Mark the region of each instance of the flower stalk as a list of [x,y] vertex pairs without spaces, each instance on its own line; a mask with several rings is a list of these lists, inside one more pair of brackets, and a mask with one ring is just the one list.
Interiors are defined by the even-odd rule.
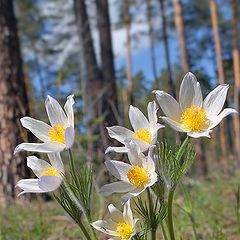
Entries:
[[169,231],[169,235],[171,240],[175,240],[174,226],[173,221],[173,213],[172,215],[173,202],[175,187],[169,190],[168,199],[168,221]]
[[[148,198],[149,207],[150,219],[154,218],[154,216],[151,216],[154,214],[153,205],[151,194],[149,188],[147,188],[147,192]],[[151,226],[150,225],[151,229],[151,238],[152,240],[156,240],[156,226],[150,222]]]

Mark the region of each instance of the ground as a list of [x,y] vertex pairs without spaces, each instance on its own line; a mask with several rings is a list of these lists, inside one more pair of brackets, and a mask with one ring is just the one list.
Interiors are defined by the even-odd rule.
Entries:
[[[214,177],[204,181],[198,182],[185,178],[183,182],[179,187],[175,197],[174,213],[177,239],[189,240],[194,239],[219,240],[235,240],[240,239],[240,224],[237,213],[237,199],[236,194],[240,178],[239,175],[232,177]],[[12,205],[6,209],[0,209],[0,240],[37,240],[48,239],[54,240],[83,239],[77,226],[69,218],[59,206],[53,201],[46,202],[34,200],[30,203],[25,200],[22,204]],[[157,239],[163,239],[159,230]],[[197,234],[197,239],[193,233],[193,225]]]

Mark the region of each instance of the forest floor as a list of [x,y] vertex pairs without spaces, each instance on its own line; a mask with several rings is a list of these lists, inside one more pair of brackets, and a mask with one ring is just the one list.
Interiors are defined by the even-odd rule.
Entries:
[[[174,211],[177,240],[190,240],[194,239],[219,240],[235,240],[240,239],[240,223],[237,214],[237,199],[236,195],[240,177],[240,173],[236,176],[232,177],[224,177],[219,175],[197,183],[186,179],[176,192],[175,199]],[[0,209],[0,240],[39,240],[45,239],[54,240],[83,239],[78,228],[68,217],[58,205],[54,201],[42,202],[40,207],[36,200],[29,203],[26,201],[17,206],[12,205],[6,209]],[[197,233],[197,239],[193,233],[193,225]],[[161,232],[159,231],[157,239],[162,239]],[[186,213],[193,209],[191,216]],[[38,210],[41,206],[41,211]]]

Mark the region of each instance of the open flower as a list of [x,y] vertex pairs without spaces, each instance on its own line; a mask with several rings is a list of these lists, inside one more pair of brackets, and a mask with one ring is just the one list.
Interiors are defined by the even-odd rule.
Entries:
[[221,111],[225,102],[228,89],[230,85],[224,84],[218,86],[208,94],[204,101],[202,95],[199,83],[196,78],[193,74],[189,72],[185,76],[181,84],[180,88],[179,99],[179,103],[170,95],[163,91],[156,90],[154,92],[159,103],[166,117],[161,118],[166,122],[175,130],[181,132],[186,132],[190,136],[195,138],[202,137],[210,137],[211,129],[218,125],[224,117],[232,113],[238,113],[233,108],[227,108]]
[[109,160],[105,162],[105,164],[109,172],[115,177],[121,181],[113,183],[108,184],[103,186],[100,190],[100,195],[107,196],[113,193],[123,193],[128,192],[122,196],[122,202],[124,203],[133,197],[137,196],[143,192],[146,188],[152,186],[157,180],[157,174],[155,171],[155,165],[150,155],[151,155],[151,148],[147,157],[141,152],[139,147],[133,141],[125,142],[128,149],[128,157],[131,164],[128,164],[121,161]]
[[[150,146],[156,142],[157,138],[157,130],[165,126],[158,123],[157,114],[158,109],[154,101],[149,103],[147,108],[148,112],[148,120],[144,115],[139,109],[131,105],[129,111],[129,119],[134,131],[132,131],[124,127],[119,126],[115,126],[109,127],[107,129],[110,137],[115,139],[125,145],[125,141],[132,139],[137,143],[140,148],[142,152],[146,151]],[[123,153],[129,151],[126,147],[108,147],[105,153],[112,151],[119,152]]]
[[50,153],[53,152],[59,152],[63,150],[71,147],[74,141],[74,117],[73,106],[74,102],[73,95],[69,95],[67,99],[66,103],[63,110],[59,103],[52,97],[48,96],[45,102],[46,109],[51,126],[41,121],[28,117],[24,117],[20,119],[22,126],[31,131],[36,137],[40,139],[43,143],[22,143],[18,145],[15,149],[14,153],[24,150],[29,151]]
[[108,208],[110,215],[110,219],[107,221],[103,220],[99,220],[92,223],[91,225],[96,229],[111,236],[113,236],[112,240],[115,239],[129,240],[133,237],[136,232],[136,223],[139,219],[134,219],[130,205],[130,201],[127,201],[124,206],[124,208],[123,213],[117,209],[114,205],[110,204]]
[[37,179],[23,179],[19,181],[16,185],[16,187],[20,187],[23,191],[17,195],[19,196],[25,193],[37,193],[50,192],[56,190],[60,185],[62,181],[62,176],[60,175],[64,174],[64,167],[61,158],[60,153],[52,153],[47,155],[50,161],[50,163],[49,163],[34,156],[31,156],[27,157],[27,166],[33,170],[34,174],[39,178]]

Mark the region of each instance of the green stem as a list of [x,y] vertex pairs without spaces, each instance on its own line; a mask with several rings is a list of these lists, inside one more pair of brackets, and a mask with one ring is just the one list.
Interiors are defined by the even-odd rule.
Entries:
[[86,217],[87,221],[89,225],[89,227],[93,236],[95,240],[97,240],[97,236],[95,231],[91,224],[92,220],[90,214],[88,213],[87,212]]
[[195,240],[199,240],[197,232],[197,229],[195,220],[192,214],[188,214],[191,222],[192,223],[193,233],[194,231]]
[[[83,207],[78,201],[78,200],[75,196],[73,192],[72,192],[70,188],[68,188],[72,199],[78,207],[81,206],[81,208],[80,208],[82,211],[88,224],[88,225],[93,236],[93,239],[96,240],[97,240],[97,237],[95,232],[91,224],[91,218],[90,214],[86,212],[86,211]],[[70,158],[69,163],[70,171],[71,171],[75,179],[77,176],[76,177],[76,173],[74,165],[73,156],[71,150],[71,149],[68,150],[69,156],[69,160]]]
[[163,233],[164,239],[164,240],[168,240],[167,233],[166,233],[163,221],[160,221],[160,225]]
[[79,220],[78,224],[84,235],[87,239],[87,240],[91,240],[91,238],[89,234],[85,228],[82,222],[80,221]]
[[[151,195],[149,188],[147,188],[147,192],[148,196],[149,207],[150,219],[152,219],[153,215],[152,217],[153,211],[153,207]],[[150,220],[151,227],[150,225],[151,229],[151,238],[152,240],[156,240],[156,226],[153,226],[152,222]]]
[[75,174],[75,170],[74,165],[73,156],[71,150],[71,149],[68,150],[69,156],[69,162],[70,172],[71,170],[73,174]]
[[173,221],[172,210],[173,200],[175,188],[171,188],[169,191],[168,198],[168,218],[169,232],[170,238],[171,240],[175,240],[174,228]]

